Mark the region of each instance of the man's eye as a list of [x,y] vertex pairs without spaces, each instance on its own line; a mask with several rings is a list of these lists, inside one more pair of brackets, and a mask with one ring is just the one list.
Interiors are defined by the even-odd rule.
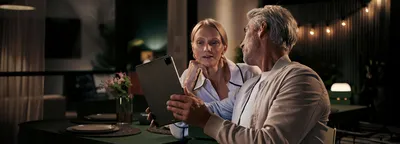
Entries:
[[204,44],[204,42],[202,41],[197,41],[197,44],[200,45]]

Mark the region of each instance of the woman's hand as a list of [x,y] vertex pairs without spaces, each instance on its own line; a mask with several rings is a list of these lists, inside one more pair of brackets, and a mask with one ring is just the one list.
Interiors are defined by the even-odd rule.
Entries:
[[225,57],[226,56],[222,56],[219,63],[219,68],[223,70],[224,76],[223,74],[224,78],[224,82],[227,83],[230,81],[231,76],[230,69],[228,65],[227,60]]
[[184,86],[188,91],[192,92],[194,88],[196,82],[200,73],[204,73],[202,74],[206,77],[208,77],[208,72],[206,67],[198,62],[194,60],[191,60],[189,64],[188,73],[186,78],[184,82]]

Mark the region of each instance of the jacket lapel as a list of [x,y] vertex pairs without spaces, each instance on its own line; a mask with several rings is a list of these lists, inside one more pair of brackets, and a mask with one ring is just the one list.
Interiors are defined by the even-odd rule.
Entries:
[[260,80],[261,76],[262,75],[258,75],[249,80],[245,82],[240,90],[236,95],[237,96],[235,101],[234,110],[234,115],[232,119],[232,122],[237,123],[243,110],[247,100],[249,98],[252,91],[252,90],[258,81]]

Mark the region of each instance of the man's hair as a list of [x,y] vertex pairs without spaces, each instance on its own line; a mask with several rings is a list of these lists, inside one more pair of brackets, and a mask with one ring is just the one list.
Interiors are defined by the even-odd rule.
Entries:
[[269,38],[272,42],[285,48],[290,51],[296,43],[297,41],[297,35],[296,31],[297,27],[297,23],[296,21],[290,12],[286,9],[280,6],[274,5],[267,5],[263,7],[265,8],[256,8],[251,10],[247,13],[247,17],[250,21],[252,20],[259,29],[261,25],[264,21],[267,25],[266,30],[269,36]]
[[194,40],[195,35],[200,28],[204,26],[206,26],[211,27],[216,29],[221,37],[222,43],[222,44],[226,46],[228,45],[228,41],[227,34],[223,27],[220,23],[213,19],[209,18],[207,18],[197,23],[193,29],[191,33],[191,42],[195,41]]

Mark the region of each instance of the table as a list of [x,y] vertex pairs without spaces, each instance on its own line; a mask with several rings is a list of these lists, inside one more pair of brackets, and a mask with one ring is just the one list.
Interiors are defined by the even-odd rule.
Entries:
[[69,120],[43,120],[39,121],[32,121],[19,124],[20,130],[18,137],[20,144],[30,144],[34,143],[47,144],[81,144],[79,143],[89,144],[93,143],[98,144],[136,144],[147,143],[151,144],[156,143],[180,143],[179,140],[170,135],[166,135],[151,133],[147,131],[148,125],[138,125],[138,122],[133,122],[132,126],[141,130],[141,133],[136,135],[121,137],[102,138],[98,137],[80,137],[72,135],[65,134],[61,132],[63,130],[68,127],[76,124],[69,122]]
[[[55,143],[60,144],[78,144],[83,143],[88,144],[92,143],[101,144],[108,144],[113,143],[117,144],[150,143],[181,143],[180,141],[169,135],[155,134],[147,131],[148,125],[139,125],[138,122],[134,122],[131,126],[141,129],[141,133],[136,135],[129,136],[123,137],[101,138],[87,137],[81,137],[70,135],[63,134],[61,131],[68,127],[76,124],[72,123],[68,120],[43,120],[39,121],[33,121],[22,123],[20,124],[19,141],[20,144],[30,143],[51,144]],[[364,113],[368,108],[364,106],[346,105],[331,105],[331,108],[336,110],[331,113],[329,117],[329,121],[335,123],[339,124],[345,122],[349,122],[353,120],[359,119]]]
[[329,116],[329,123],[331,126],[335,126],[340,124],[347,123],[357,122],[365,116],[366,116],[368,108],[366,106],[354,105],[331,105],[331,113]]

